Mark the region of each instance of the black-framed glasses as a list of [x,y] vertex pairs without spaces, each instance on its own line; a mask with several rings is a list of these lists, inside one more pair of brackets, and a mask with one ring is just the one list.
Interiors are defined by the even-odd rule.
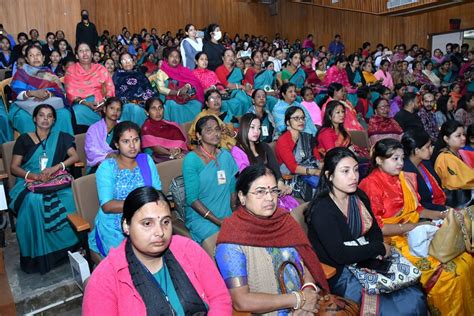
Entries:
[[294,116],[289,118],[292,119],[296,121],[305,121],[305,116]]

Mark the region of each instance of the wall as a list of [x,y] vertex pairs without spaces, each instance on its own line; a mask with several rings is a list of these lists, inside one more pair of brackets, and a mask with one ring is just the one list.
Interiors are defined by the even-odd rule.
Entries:
[[131,32],[139,32],[142,27],[150,29],[155,26],[160,34],[169,30],[174,34],[179,28],[183,28],[187,23],[194,23],[198,28],[202,28],[211,23],[219,23],[224,30],[232,34],[236,33],[263,34],[267,35],[274,34],[274,19],[269,15],[267,6],[256,3],[232,0],[183,0],[161,1],[139,0],[132,1],[126,0],[114,0],[114,5],[112,9],[107,1],[89,0],[81,0],[81,7],[89,10],[92,21],[96,23],[99,30],[107,29],[114,33],[120,33],[123,26],[127,26]]
[[64,31],[67,39],[74,39],[76,25],[80,17],[80,0],[0,0],[0,21],[4,26],[7,32],[13,34],[16,40],[17,33],[22,32],[27,32],[33,28],[37,28],[40,34],[40,39],[44,40],[47,32],[52,31],[54,32],[60,29]]

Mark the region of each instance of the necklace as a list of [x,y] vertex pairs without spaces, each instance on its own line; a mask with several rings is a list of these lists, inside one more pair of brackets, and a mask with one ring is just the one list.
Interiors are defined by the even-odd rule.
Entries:
[[212,160],[216,160],[216,159],[215,155],[213,155],[204,149],[204,148],[201,144],[200,148],[201,150],[205,155],[208,159]]

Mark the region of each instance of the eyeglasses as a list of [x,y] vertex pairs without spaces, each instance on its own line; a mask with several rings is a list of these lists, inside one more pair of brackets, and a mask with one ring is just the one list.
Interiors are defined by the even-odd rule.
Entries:
[[293,116],[295,117],[290,117],[290,119],[292,119],[296,121],[305,121],[305,116]]
[[269,194],[273,197],[279,197],[282,191],[276,188],[270,188],[266,189],[262,188],[259,188],[254,191],[256,192],[247,192],[253,194],[257,199],[261,199],[265,197],[268,193]]

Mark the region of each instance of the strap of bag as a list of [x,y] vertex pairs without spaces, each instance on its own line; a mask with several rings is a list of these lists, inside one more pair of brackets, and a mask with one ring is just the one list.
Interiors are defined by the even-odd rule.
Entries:
[[466,227],[464,220],[464,214],[462,213],[466,212],[469,216],[472,222],[473,218],[472,213],[469,208],[466,208],[460,211],[453,209],[454,214],[460,225],[464,240],[466,248],[466,252],[473,253],[472,240],[472,236],[469,236]]

